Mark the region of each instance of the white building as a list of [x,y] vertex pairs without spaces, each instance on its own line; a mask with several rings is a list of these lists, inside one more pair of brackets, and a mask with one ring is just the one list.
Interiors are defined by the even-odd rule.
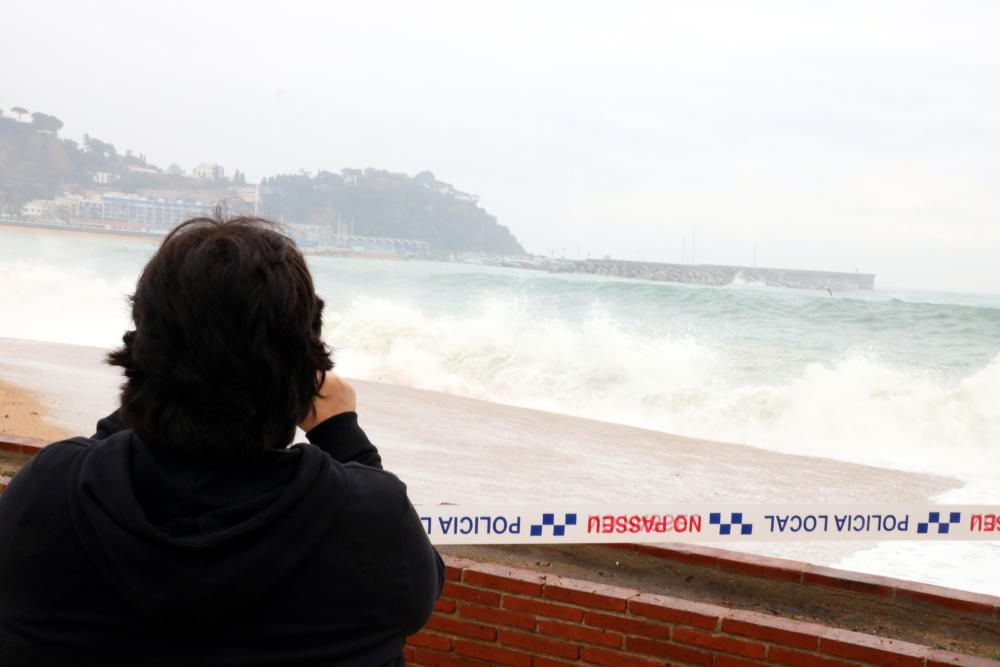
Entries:
[[53,215],[58,211],[73,223],[83,225],[95,225],[107,228],[147,231],[167,231],[189,218],[209,215],[212,210],[211,204],[178,200],[150,199],[133,194],[111,192],[84,196],[66,193],[53,201],[41,202],[50,205]]
[[221,165],[214,163],[201,163],[192,170],[193,175],[198,178],[213,180],[219,180],[224,178],[224,170]]
[[55,217],[56,209],[56,202],[52,200],[45,200],[37,199],[26,202],[22,207],[21,213],[25,217],[41,219],[51,219]]
[[116,182],[118,179],[118,175],[110,172],[95,172],[93,176],[93,181],[98,184],[107,185]]

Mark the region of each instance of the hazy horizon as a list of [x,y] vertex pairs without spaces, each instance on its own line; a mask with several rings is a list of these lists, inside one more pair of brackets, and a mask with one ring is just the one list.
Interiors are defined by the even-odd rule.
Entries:
[[0,53],[8,62],[0,89],[0,109],[22,106],[58,116],[66,123],[60,136],[79,140],[84,132],[145,155],[158,166],[216,161],[255,180],[277,173],[371,167],[412,174],[427,170],[479,199],[532,253],[676,262],[681,259],[682,239],[696,235],[696,263],[737,264],[765,266],[876,273],[878,288],[900,287],[993,294],[1000,292],[1000,200],[993,186],[1000,162],[1000,44],[1000,8],[990,4],[847,3],[819,8],[791,3],[628,6],[505,4],[500,8],[445,4],[374,3],[363,6],[174,3],[168,6],[96,3],[37,2],[11,5]]

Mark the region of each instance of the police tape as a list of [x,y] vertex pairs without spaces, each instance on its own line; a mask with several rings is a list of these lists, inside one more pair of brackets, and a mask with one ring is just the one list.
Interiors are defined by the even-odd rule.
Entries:
[[417,505],[417,512],[432,543],[440,545],[589,543],[704,543],[788,541],[883,541],[888,540],[975,541],[1000,540],[1000,505],[790,505],[678,505],[594,506],[553,504],[524,507],[441,505]]

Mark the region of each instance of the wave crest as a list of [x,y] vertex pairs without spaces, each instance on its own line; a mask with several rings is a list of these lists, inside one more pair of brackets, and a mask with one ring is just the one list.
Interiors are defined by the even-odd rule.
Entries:
[[735,371],[744,361],[740,353],[683,336],[648,335],[628,330],[596,306],[578,325],[559,319],[540,319],[520,301],[487,300],[478,311],[467,316],[427,317],[420,309],[381,299],[357,299],[342,312],[329,314],[326,335],[331,344],[344,344],[338,351],[338,368],[346,375],[722,441],[737,442],[788,453],[819,456],[900,469],[967,476],[1000,466],[1000,354],[989,365],[955,381],[935,373],[893,366],[863,351],[852,351],[830,362],[808,364],[779,382],[761,383]]

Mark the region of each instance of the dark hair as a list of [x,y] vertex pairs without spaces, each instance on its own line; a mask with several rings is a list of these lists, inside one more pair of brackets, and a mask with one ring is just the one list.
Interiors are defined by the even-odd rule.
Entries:
[[325,372],[333,367],[329,350],[321,339],[323,301],[317,296],[304,258],[293,242],[268,220],[252,217],[225,218],[218,211],[215,216],[190,219],[172,231],[143,270],[131,300],[134,328],[123,336],[124,345],[108,355],[108,363],[124,368],[121,406],[123,422],[149,443],[200,461],[254,461],[270,449],[283,448],[293,439],[295,426],[309,413]]

